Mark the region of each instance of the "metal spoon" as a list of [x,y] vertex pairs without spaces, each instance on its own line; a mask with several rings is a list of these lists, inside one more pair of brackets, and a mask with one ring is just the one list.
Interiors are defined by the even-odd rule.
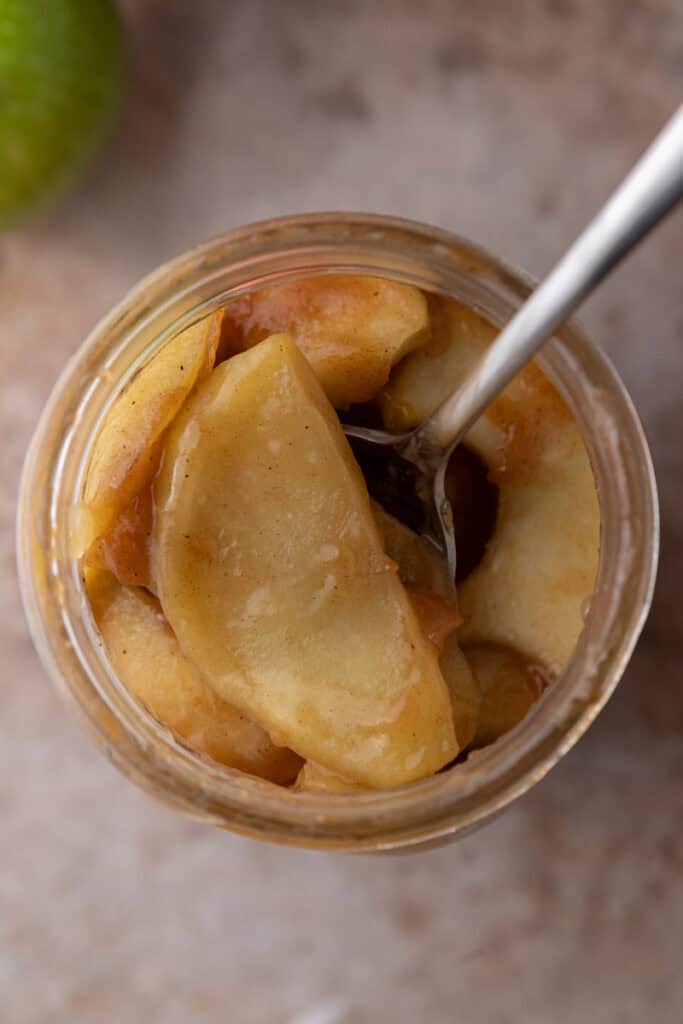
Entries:
[[516,374],[624,256],[683,198],[683,109],[682,105],[611,197],[457,387],[438,409],[414,430],[397,434],[345,424],[346,435],[393,449],[417,468],[415,487],[419,497],[437,513],[451,580],[455,581],[456,553],[452,508],[445,491],[445,474],[451,454],[463,436]]

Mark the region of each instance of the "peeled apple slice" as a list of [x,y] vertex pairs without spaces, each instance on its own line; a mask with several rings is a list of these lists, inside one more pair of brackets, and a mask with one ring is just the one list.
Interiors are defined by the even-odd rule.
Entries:
[[[463,624],[463,620],[455,604],[455,591],[449,583],[447,564],[428,540],[420,536],[387,512],[378,503],[372,502],[373,513],[384,537],[385,551],[398,566],[399,574],[405,585],[424,634],[435,644],[440,656],[440,667],[448,688],[457,740],[461,750],[469,745],[475,734],[481,700],[480,689],[468,663],[459,646],[459,640],[454,631]],[[301,773],[307,778],[308,762]]]
[[452,634],[446,641],[445,646],[440,658],[440,666],[449,691],[454,726],[459,747],[463,750],[470,745],[476,735],[482,700],[481,689],[465,655],[459,645],[458,638]]
[[462,622],[455,603],[455,591],[448,583],[446,564],[428,540],[416,534],[397,519],[385,511],[379,503],[372,501],[372,513],[383,537],[385,552],[397,566],[399,575],[406,589],[423,632],[441,653],[446,639]]
[[429,335],[429,316],[426,298],[416,287],[381,278],[349,275],[330,275],[309,278],[246,294],[226,305],[220,357],[227,357],[243,351],[275,333],[287,332],[305,355],[333,405],[339,407],[371,400],[387,381],[391,368],[405,355],[425,342]]
[[149,561],[149,549],[153,519],[152,480],[136,495],[128,505],[121,511],[107,530],[92,543],[85,556],[85,564],[92,568],[111,572],[122,585],[139,586],[154,590]]
[[598,566],[600,521],[598,501],[589,460],[576,428],[557,437],[557,457],[549,450],[534,481],[520,487],[500,487],[497,523],[482,560],[459,590],[460,606],[465,622],[460,634],[462,642],[468,645],[497,644],[524,652],[529,658],[544,665],[552,674],[557,674],[569,660],[584,624],[583,609],[593,590]]
[[481,690],[482,697],[474,744],[479,747],[492,743],[518,724],[541,695],[548,679],[537,665],[532,664],[516,651],[494,646],[467,648],[465,655]]
[[377,788],[396,786],[432,774],[458,753],[448,695],[433,645],[423,636],[407,595],[384,552],[363,479],[336,416],[306,360],[289,337],[277,335],[220,365],[192,398],[170,430],[155,490],[157,514],[152,549],[152,567],[161,604],[186,656],[202,671],[217,693],[302,756],[362,784]]
[[462,619],[455,607],[449,604],[442,598],[430,591],[423,591],[406,584],[406,589],[418,621],[424,634],[435,646],[440,654],[443,650],[446,640],[462,623]]
[[172,339],[139,371],[109,410],[94,445],[87,474],[84,494],[87,528],[86,546],[104,534],[150,480],[158,463],[158,440],[177,414],[196,383],[212,370],[219,338],[222,313],[216,312],[189,327]]
[[290,750],[275,746],[265,731],[219,697],[182,653],[157,601],[139,588],[121,586],[110,574],[90,571],[86,577],[91,607],[113,668],[124,685],[163,723],[195,749],[228,766],[282,784],[292,782],[301,766],[301,760]]
[[378,502],[372,501],[373,514],[384,539],[386,554],[398,564],[400,577],[404,582],[422,591],[430,591],[449,601],[453,601],[454,591],[449,582],[447,564],[429,540],[420,536],[399,520],[386,511]]
[[428,344],[406,358],[394,372],[379,399],[385,426],[397,432],[416,426],[440,405],[451,393],[455,383],[461,380],[477,359],[486,349],[497,333],[493,326],[464,305],[435,296],[429,296],[429,309],[432,332]]

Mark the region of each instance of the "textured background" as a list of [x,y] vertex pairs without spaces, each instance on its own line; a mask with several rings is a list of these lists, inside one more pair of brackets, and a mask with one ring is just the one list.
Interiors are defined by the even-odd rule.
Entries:
[[455,228],[537,273],[548,267],[683,96],[683,10],[679,0],[529,0],[324,2],[128,0],[135,72],[129,106],[106,156],[79,194],[28,231],[0,240],[0,434],[2,438],[0,620],[2,698],[0,704],[0,1020],[9,1024],[120,1022],[291,1022],[295,1024],[413,1023],[510,1024],[679,1024],[683,1002],[683,694],[681,685],[683,501],[682,467],[683,215],[668,223],[587,305],[583,319],[623,372],[653,442],[664,512],[663,560],[654,611],[639,650],[616,697],[587,737],[550,777],[492,826],[454,847],[403,858],[341,857],[275,849],[202,828],[148,800],[100,757],[51,692],[26,634],[16,592],[12,534],[17,475],[30,431],[60,367],[98,317],[141,275],[185,247],[230,226],[272,214],[331,207],[393,212]]

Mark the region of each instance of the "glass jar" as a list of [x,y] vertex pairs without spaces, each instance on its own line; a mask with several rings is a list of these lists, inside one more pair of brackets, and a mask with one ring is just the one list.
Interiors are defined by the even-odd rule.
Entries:
[[290,791],[218,765],[187,748],[141,708],[111,671],[97,635],[79,571],[75,521],[91,445],[108,406],[140,366],[172,335],[194,319],[248,290],[313,274],[348,272],[386,276],[445,294],[469,305],[496,324],[503,324],[531,292],[533,281],[467,241],[438,229],[399,219],[361,214],[320,214],[277,219],[231,231],[162,266],[135,288],[94,330],[67,365],[44,412],[29,451],[22,480],[18,524],[19,569],[26,615],[43,664],[111,760],[129,777],[156,796],[206,822],[260,839],[317,849],[389,850],[462,835],[496,813],[542,778],[587,729],[618,683],[643,625],[651,601],[658,549],[658,515],[655,482],[646,442],[634,408],[610,363],[572,321],[545,348],[538,362],[565,397],[581,429],[592,460],[601,507],[601,552],[598,579],[579,642],[566,668],[517,728],[450,771],[394,791],[332,796]]

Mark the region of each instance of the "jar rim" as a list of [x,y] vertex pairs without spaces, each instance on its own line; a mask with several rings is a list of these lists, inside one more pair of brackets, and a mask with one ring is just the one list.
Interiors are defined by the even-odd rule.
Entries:
[[534,279],[458,235],[410,220],[362,213],[319,213],[278,218],[236,228],[187,251],[149,274],[97,325],[66,366],[45,409],[27,454],[20,490],[17,539],[20,582],[27,619],[41,659],[62,692],[67,694],[112,760],[145,789],[211,823],[262,839],[313,848],[383,849],[422,843],[468,830],[503,807],[543,777],[583,734],[617,685],[647,616],[654,586],[658,549],[658,509],[654,473],[644,434],[633,405],[609,360],[571,319],[548,344],[539,361],[566,397],[589,449],[598,486],[603,538],[596,593],[577,647],[561,675],[518,726],[494,744],[472,754],[455,769],[397,790],[327,796],[292,792],[216,764],[185,747],[137,704],[111,672],[94,627],[70,545],[73,521],[65,511],[81,488],[90,444],[112,398],[143,359],[171,333],[258,282],[321,273],[362,272],[403,279],[465,301],[491,319],[503,321],[534,287]]

